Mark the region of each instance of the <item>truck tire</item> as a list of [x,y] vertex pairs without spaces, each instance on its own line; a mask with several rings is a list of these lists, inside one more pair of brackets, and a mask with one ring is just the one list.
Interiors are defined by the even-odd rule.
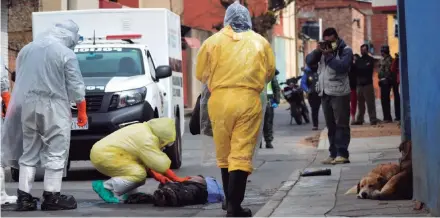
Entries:
[[11,177],[14,182],[18,182],[19,180],[19,169],[14,169],[16,168],[11,167]]
[[178,169],[181,167],[182,163],[182,142],[181,135],[180,122],[180,118],[178,115],[176,118],[175,129],[176,127],[176,139],[174,143],[170,146],[166,148],[164,152],[165,152],[170,159],[171,161],[171,169]]

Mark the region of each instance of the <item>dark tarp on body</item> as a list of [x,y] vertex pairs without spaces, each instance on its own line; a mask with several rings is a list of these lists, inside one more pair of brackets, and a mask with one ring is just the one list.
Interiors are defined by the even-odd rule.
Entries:
[[189,205],[203,204],[207,203],[208,193],[206,184],[190,181],[186,181],[181,183],[173,182],[169,182],[165,184],[160,184],[158,188],[154,193],[154,195],[140,193],[129,196],[125,202],[125,203],[130,204],[153,204],[160,207],[177,207]]

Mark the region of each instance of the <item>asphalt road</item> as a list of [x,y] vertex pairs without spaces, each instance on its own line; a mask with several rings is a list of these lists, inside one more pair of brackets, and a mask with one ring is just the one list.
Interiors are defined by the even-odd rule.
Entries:
[[[255,170],[248,180],[247,192],[243,204],[251,209],[254,214],[266,203],[269,197],[273,195],[282,182],[286,180],[294,170],[306,167],[314,158],[316,153],[315,149],[305,145],[300,142],[304,137],[320,133],[311,130],[312,126],[308,124],[299,126],[295,124],[289,125],[290,117],[287,110],[288,105],[281,105],[276,111],[274,127],[275,132],[274,149],[259,149],[255,161]],[[199,216],[220,217],[225,215],[220,204],[200,205],[176,208],[161,208],[150,205],[140,205],[106,204],[97,196],[91,188],[91,181],[106,178],[93,169],[89,161],[73,162],[68,176],[63,183],[62,192],[74,195],[78,202],[77,210],[46,212],[39,211],[27,212],[14,212],[12,206],[2,206],[1,216],[6,217],[33,216],[43,217],[50,216],[56,217],[63,216],[75,217],[82,216],[116,217],[121,216],[153,216],[157,217],[161,216],[170,217]],[[202,159],[213,150],[204,145],[199,136],[193,136],[187,132],[183,138],[183,165],[177,172],[180,176],[197,175],[213,176],[221,180],[220,171],[213,163]],[[149,178],[146,183],[140,190],[151,193],[157,188],[158,183]],[[39,198],[43,191],[43,183],[40,178],[33,186],[32,195]],[[18,184],[9,182],[6,185],[8,193],[15,194]],[[8,170],[5,181],[10,181],[10,175]],[[322,129],[324,120],[321,113],[320,120]]]

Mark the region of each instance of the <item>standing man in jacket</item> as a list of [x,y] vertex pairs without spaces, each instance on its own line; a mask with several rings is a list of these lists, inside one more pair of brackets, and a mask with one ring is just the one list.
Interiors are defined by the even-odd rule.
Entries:
[[321,97],[320,97],[316,87],[319,79],[319,76],[317,72],[318,68],[318,65],[312,65],[311,67],[307,66],[304,69],[304,73],[302,78],[301,79],[301,87],[307,94],[308,99],[310,107],[311,107],[312,119],[313,126],[312,130],[318,130],[319,119],[319,111],[321,104]]
[[[276,69],[275,74],[275,75],[272,80],[268,83],[267,90],[267,99],[268,99],[265,113],[264,120],[263,130],[266,148],[271,149],[273,148],[272,142],[274,138],[273,135],[273,128],[274,112],[274,108],[277,108],[280,102],[280,92],[281,90],[276,77],[279,73],[278,69],[277,71]],[[262,147],[262,143],[261,142],[260,147],[261,148]]]
[[319,76],[318,87],[319,94],[322,98],[322,105],[328,130],[328,136],[330,145],[329,150],[330,154],[328,158],[322,161],[323,164],[336,164],[349,163],[349,155],[348,148],[350,141],[350,90],[348,73],[352,64],[353,54],[352,49],[338,36],[337,31],[333,28],[327,28],[323,33],[324,43],[319,43],[318,47],[313,51],[306,58],[307,65],[315,65],[319,64],[318,71]]
[[22,48],[18,55],[16,63],[17,69],[17,76],[5,122],[5,129],[2,133],[2,160],[16,167],[18,160],[19,170],[19,181],[17,193],[17,211],[30,211],[37,210],[37,202],[30,193],[35,179],[36,169],[40,164],[45,169],[44,178],[44,184],[43,201],[41,205],[41,210],[69,210],[77,208],[77,202],[73,196],[60,194],[62,181],[65,165],[68,160],[72,119],[71,109],[71,102],[75,102],[78,108],[77,123],[79,127],[87,124],[88,120],[86,113],[85,87],[77,58],[73,50],[79,40],[79,26],[71,20],[58,22],[51,28],[34,39],[35,40]]
[[375,125],[379,122],[376,116],[376,110],[375,97],[373,83],[374,59],[368,54],[369,48],[368,44],[361,45],[361,53],[362,57],[358,59],[355,63],[354,67],[356,72],[357,78],[357,88],[358,104],[358,108],[359,108],[356,120],[353,124],[356,125],[362,125],[364,122],[365,108],[365,104],[367,105],[368,113],[371,125]]
[[227,8],[224,19],[224,28],[207,39],[200,48],[197,58],[196,71],[196,78],[208,87],[211,94],[208,103],[208,112],[212,127],[216,151],[217,164],[221,171],[227,206],[227,217],[251,217],[252,213],[249,208],[244,208],[240,205],[244,199],[248,175],[254,170],[252,160],[257,143],[263,117],[263,107],[260,95],[269,81],[275,76],[275,63],[274,54],[268,41],[263,37],[252,30],[252,23],[249,11],[237,1]]
[[[390,54],[389,46],[388,45],[384,45],[381,49],[381,53],[383,57],[384,58],[380,61],[379,70],[379,84],[381,91],[381,102],[383,113],[383,118],[386,123],[392,122],[392,118],[390,108],[390,93],[391,89],[393,86],[393,82],[397,80],[393,79],[393,74],[391,71],[391,67],[393,60]],[[400,106],[400,98],[398,102],[399,104],[399,108]]]

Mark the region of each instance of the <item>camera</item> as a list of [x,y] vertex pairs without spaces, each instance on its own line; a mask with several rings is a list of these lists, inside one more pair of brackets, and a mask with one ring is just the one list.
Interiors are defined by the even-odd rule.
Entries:
[[326,41],[321,41],[320,40],[319,45],[322,50],[326,50],[331,49],[331,43]]

